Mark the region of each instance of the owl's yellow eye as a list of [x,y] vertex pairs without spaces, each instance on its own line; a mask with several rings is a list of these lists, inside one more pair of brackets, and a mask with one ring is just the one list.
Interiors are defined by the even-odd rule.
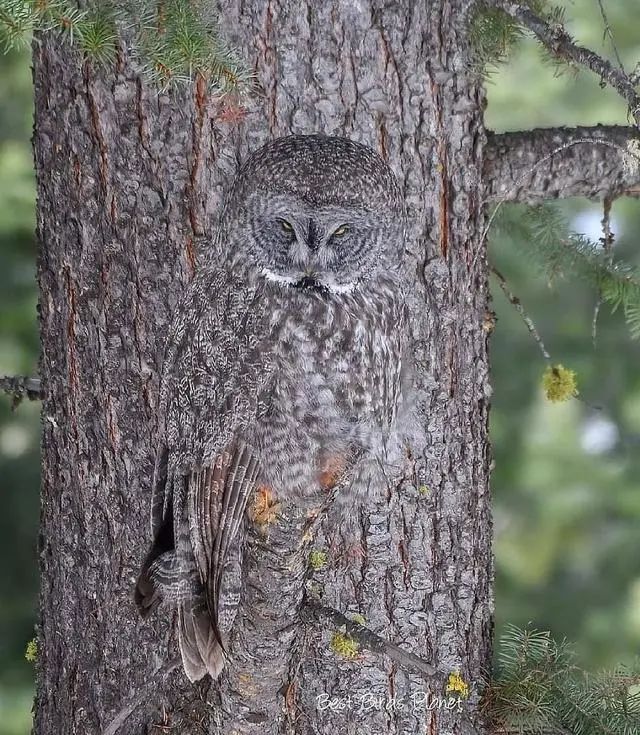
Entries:
[[283,230],[288,233],[292,233],[293,232],[293,228],[291,224],[287,221],[283,219],[279,219],[280,223]]
[[347,225],[343,225],[339,227],[333,232],[333,236],[342,236],[346,234],[349,230],[349,229]]

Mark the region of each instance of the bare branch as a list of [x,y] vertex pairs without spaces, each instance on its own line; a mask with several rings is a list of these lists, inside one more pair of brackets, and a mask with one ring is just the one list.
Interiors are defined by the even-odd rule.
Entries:
[[633,82],[627,74],[591,50],[577,45],[561,24],[550,24],[524,4],[513,0],[491,0],[488,4],[501,9],[529,29],[550,52],[557,57],[588,68],[599,76],[602,82],[610,85],[626,100],[630,114],[640,128],[640,97],[636,91]]
[[42,399],[41,382],[39,378],[22,376],[5,376],[0,378],[0,391],[8,394],[13,397],[13,406],[15,406],[24,398],[33,401]]
[[119,732],[126,721],[135,710],[142,705],[153,699],[153,695],[156,694],[159,686],[168,675],[181,665],[181,658],[175,658],[163,666],[147,683],[141,690],[134,692],[110,722],[104,729],[102,735],[115,735]]
[[379,636],[365,626],[351,620],[335,609],[323,606],[321,602],[307,593],[302,611],[303,618],[311,618],[318,622],[332,624],[340,628],[344,628],[346,632],[368,650],[388,656],[392,660],[403,670],[418,674],[425,678],[432,678],[437,672],[436,667],[416,655],[401,648]]
[[[624,72],[624,66],[619,53],[608,18],[604,7],[603,0],[597,0],[603,22],[605,28],[604,33],[604,38],[608,37],[610,41],[617,62],[620,69]],[[629,78],[633,85],[634,84],[633,79]]]
[[528,315],[521,303],[519,298],[514,295],[509,288],[506,280],[502,274],[496,269],[492,267],[492,271],[496,278],[505,296],[518,312],[523,320],[527,328],[539,347],[544,358],[548,361],[552,358],[546,349],[543,340],[531,318]]
[[[611,263],[613,256],[614,235],[611,229],[611,211],[613,199],[608,196],[604,198],[603,207],[603,217],[601,221],[603,234],[601,241],[604,250],[608,255],[608,262]],[[602,295],[602,291],[600,288],[597,302],[594,308],[594,312],[592,320],[592,341],[595,350],[597,341],[597,323],[600,310],[604,301]]]
[[599,199],[623,195],[640,196],[640,162],[629,144],[640,144],[640,136],[635,128],[626,126],[598,126],[588,127],[539,129],[498,134],[489,132],[485,155],[484,175],[487,187],[486,196],[489,201],[513,201],[535,203],[551,199],[578,196]]

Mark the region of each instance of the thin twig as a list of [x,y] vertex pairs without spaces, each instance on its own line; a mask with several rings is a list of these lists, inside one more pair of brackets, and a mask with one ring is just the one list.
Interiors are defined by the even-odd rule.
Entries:
[[602,295],[598,294],[598,299],[594,307],[592,322],[592,345],[595,350],[597,346],[597,323],[599,315],[603,302]]
[[25,398],[32,401],[42,400],[42,391],[41,382],[39,378],[23,376],[5,376],[0,378],[0,391],[12,396],[13,400],[12,405],[14,408]]
[[598,4],[605,28],[604,35],[609,37],[614,54],[621,70],[624,72],[624,66],[618,51],[610,24],[604,8],[603,0],[597,0]]
[[140,705],[149,700],[154,701],[153,695],[157,693],[159,682],[181,665],[181,658],[175,658],[158,670],[144,686],[131,697],[130,697],[122,708],[103,731],[102,735],[115,735],[130,716]]
[[548,362],[552,359],[545,347],[542,339],[533,322],[524,309],[519,298],[514,295],[510,290],[504,276],[495,268],[491,268],[492,271],[496,277],[503,292],[512,305],[516,308],[528,329],[538,345],[544,357]]
[[426,679],[430,679],[439,672],[437,668],[425,660],[379,636],[365,626],[351,620],[337,610],[325,606],[316,598],[308,592],[301,612],[303,617],[312,618],[317,622],[324,624],[329,623],[339,628],[344,628],[346,633],[368,650],[377,653],[386,655],[402,669],[419,675]]
[[[603,217],[601,221],[603,236],[601,240],[604,250],[607,255],[607,261],[610,265],[613,258],[613,254],[612,250],[614,242],[614,236],[611,230],[611,224],[610,217],[613,198],[609,197],[605,197],[603,204]],[[592,322],[592,341],[594,349],[596,348],[597,336],[597,322],[600,310],[603,303],[602,291],[599,291],[598,300],[594,308],[594,312]]]
[[607,83],[619,93],[627,102],[629,111],[637,126],[640,127],[640,98],[629,76],[625,72],[591,50],[577,45],[561,24],[557,23],[551,24],[520,2],[513,0],[490,0],[489,4],[502,10],[530,30],[551,53],[558,57],[585,67],[589,69],[599,76],[603,83]]

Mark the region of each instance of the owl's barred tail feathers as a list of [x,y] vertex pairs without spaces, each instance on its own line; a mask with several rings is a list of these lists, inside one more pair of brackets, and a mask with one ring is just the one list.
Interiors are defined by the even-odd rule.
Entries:
[[178,600],[178,632],[179,646],[186,675],[193,683],[208,674],[214,679],[218,677],[224,667],[225,655],[216,635],[204,598],[200,595],[189,596],[182,579],[182,589],[173,588],[166,580],[158,581],[157,562],[142,570],[136,586],[135,600],[141,615],[145,618],[155,610],[164,598]]
[[178,606],[178,629],[179,645],[185,673],[191,682],[197,681],[208,674],[215,680],[221,672],[224,666],[225,658],[223,650],[215,635],[209,614],[205,607],[201,603],[185,602]]

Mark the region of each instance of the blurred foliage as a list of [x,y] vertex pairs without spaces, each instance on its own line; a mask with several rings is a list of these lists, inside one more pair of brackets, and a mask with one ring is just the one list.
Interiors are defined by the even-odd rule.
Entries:
[[[640,520],[640,345],[631,341],[623,316],[601,309],[595,348],[591,336],[597,293],[593,286],[570,278],[551,285],[523,251],[532,246],[521,228],[491,234],[491,258],[536,324],[553,359],[577,373],[580,397],[555,405],[544,400],[542,378],[546,365],[517,312],[495,285],[494,304],[498,319],[492,345],[493,399],[491,429],[496,467],[494,471],[497,633],[503,633],[507,622],[523,627],[533,620],[536,627],[575,641],[580,665],[593,669],[632,663],[640,648],[640,571],[637,546]],[[25,660],[25,648],[33,636],[37,601],[38,447],[38,405],[24,403],[11,413],[8,399],[0,398],[0,479],[3,504],[0,527],[0,735],[23,735],[27,733],[34,665]],[[30,141],[32,99],[28,51],[0,55],[0,374],[35,374],[38,354],[35,276],[34,187]],[[500,130],[564,124],[627,123],[624,103],[588,72],[556,74],[556,68],[545,64],[538,45],[525,38],[488,80],[487,126]],[[570,33],[579,41],[612,58],[596,0],[563,1]],[[631,264],[639,265],[640,202],[618,199],[611,210],[616,254]],[[640,59],[640,31],[630,20],[637,11],[637,0],[610,0],[604,4],[623,60],[629,69]],[[599,240],[601,207],[585,201],[569,201],[561,206],[573,229]]]
[[532,628],[522,629],[508,625],[500,640],[497,656],[500,672],[483,693],[483,708],[495,730],[513,733],[551,733],[580,735],[639,735],[640,725],[640,659],[632,666],[620,666],[612,670],[589,675],[575,666],[575,654],[566,640],[555,642],[548,631],[542,632]]
[[[3,511],[0,515],[0,689],[0,734],[5,735],[22,735],[27,732],[31,706],[33,665],[24,660],[25,643],[33,638],[36,613],[37,573],[36,545],[39,510],[39,405],[23,403],[15,413],[11,411],[10,400],[3,396],[0,400],[0,482]],[[38,342],[36,315],[37,294],[35,286],[36,246],[34,237],[35,215],[34,209],[35,187],[30,139],[32,123],[32,101],[30,60],[28,50],[0,56],[0,374],[37,374]]]
[[[592,340],[592,323],[598,295],[592,284],[575,279],[549,280],[527,253],[536,243],[527,240],[526,227],[491,233],[490,253],[492,260],[537,326],[554,361],[576,371],[581,396],[565,404],[550,404],[544,399],[541,381],[545,365],[521,318],[497,288],[493,289],[497,323],[492,344],[493,406],[490,425],[496,466],[493,475],[496,569],[496,624],[498,635],[508,622],[523,627],[532,620],[536,627],[575,641],[579,664],[590,669],[609,668],[625,663],[630,665],[640,650],[640,569],[637,543],[640,518],[640,345],[630,339],[623,316],[603,308],[599,314],[596,345]],[[487,126],[499,131],[544,126],[607,123],[627,124],[625,105],[613,91],[599,87],[599,79],[589,72],[554,74],[553,68],[542,66],[539,45],[526,39],[506,64],[488,79]],[[596,0],[564,1],[568,30],[579,42],[613,59]],[[615,201],[611,214],[616,256],[632,265],[639,266],[640,202],[628,198]],[[640,32],[629,20],[638,6],[633,0],[603,3],[625,67],[632,69],[640,58]],[[560,206],[574,230],[596,241],[602,236],[602,205],[571,199]],[[526,208],[509,206],[511,217],[526,216]]]

